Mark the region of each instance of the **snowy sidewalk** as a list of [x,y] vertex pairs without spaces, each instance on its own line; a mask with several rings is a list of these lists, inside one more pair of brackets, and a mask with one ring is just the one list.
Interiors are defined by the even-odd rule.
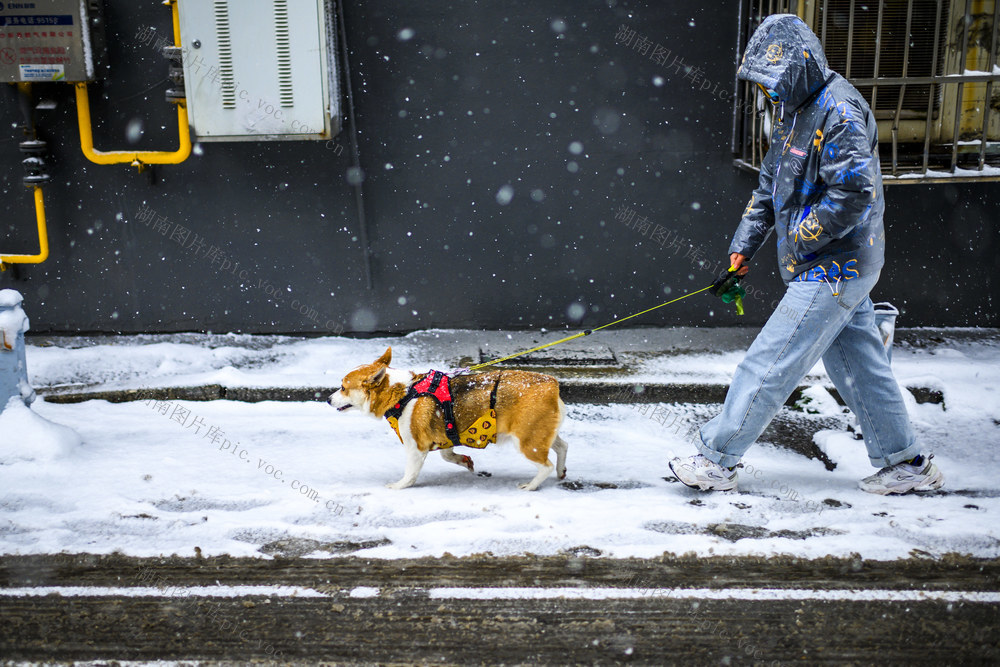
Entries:
[[[351,413],[338,414],[321,402],[176,401],[167,403],[89,401],[72,404],[36,402],[35,409],[46,418],[76,429],[84,445],[51,461],[15,461],[9,439],[0,452],[0,553],[123,553],[133,555],[330,555],[349,553],[384,558],[491,553],[496,555],[557,554],[651,557],[665,553],[823,556],[856,554],[878,559],[956,552],[981,557],[1000,556],[1000,485],[996,473],[1000,457],[1000,335],[992,330],[898,331],[893,367],[901,384],[940,391],[943,404],[908,402],[912,420],[947,477],[944,490],[926,496],[876,497],[857,490],[857,480],[871,472],[863,445],[841,429],[818,432],[814,442],[834,466],[764,442],[747,452],[737,493],[702,494],[665,480],[668,458],[693,452],[689,430],[717,412],[719,406],[700,403],[635,405],[586,403],[570,404],[562,434],[569,444],[567,481],[551,478],[534,494],[515,488],[535,471],[514,449],[495,446],[472,454],[478,469],[492,476],[475,476],[432,455],[415,487],[398,492],[383,487],[402,473],[403,451],[386,423]],[[115,390],[173,386],[278,387],[336,387],[345,372],[393,347],[393,366],[418,371],[473,363],[554,339],[527,333],[428,331],[401,337],[375,339],[196,336],[30,339],[28,353],[30,379],[38,390]],[[576,340],[538,367],[567,381],[617,387],[654,384],[725,385],[754,332],[745,330],[633,329]],[[822,387],[829,384],[819,365],[807,379],[810,409],[838,423],[847,423],[842,411]]]

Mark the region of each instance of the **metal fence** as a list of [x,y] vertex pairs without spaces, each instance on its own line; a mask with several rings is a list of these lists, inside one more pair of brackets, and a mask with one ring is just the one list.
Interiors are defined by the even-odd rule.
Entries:
[[[1000,180],[1000,67],[998,59],[998,29],[1000,25],[1000,0],[746,0],[741,4],[739,53],[763,18],[774,13],[796,13],[811,26],[822,41],[831,68],[845,76],[866,97],[878,122],[882,168],[886,184],[920,183],[962,180]],[[770,112],[752,85],[739,81],[735,110],[733,146],[737,166],[757,171],[767,147]]]

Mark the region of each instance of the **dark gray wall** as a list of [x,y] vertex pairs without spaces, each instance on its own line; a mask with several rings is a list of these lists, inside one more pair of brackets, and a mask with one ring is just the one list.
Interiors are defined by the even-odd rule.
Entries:
[[[331,330],[397,332],[429,327],[575,327],[601,324],[710,283],[713,273],[615,219],[616,210],[626,206],[713,261],[721,260],[756,178],[733,168],[730,146],[732,108],[717,92],[733,90],[738,3],[680,3],[561,0],[533,3],[360,0],[345,8],[375,289],[366,290],[355,193],[344,177],[353,160],[346,131],[334,143],[204,143],[186,163],[141,174],[126,166],[97,166],[80,153],[72,88],[65,84],[36,85],[37,95],[57,101],[56,110],[37,112],[40,135],[50,142],[53,181],[46,189],[52,258],[43,265],[18,268],[0,275],[0,285],[23,292],[34,331],[108,331],[323,332]],[[874,296],[900,305],[903,325],[1000,325],[994,289],[999,262],[997,185],[898,186],[887,188],[888,264]],[[110,76],[91,90],[97,147],[109,149],[128,145],[127,127],[140,121],[145,133],[135,147],[166,150],[176,144],[176,119],[163,99],[165,63],[136,33],[150,24],[168,35],[170,14],[156,1],[107,0]],[[737,319],[731,308],[703,294],[652,313],[636,324],[728,325],[762,323],[781,290],[770,243],[756,263],[746,317]],[[34,218],[30,195],[20,184],[16,101],[13,86],[5,86],[0,127],[8,128],[0,156],[6,216],[0,225],[3,252],[34,252]],[[224,252],[236,275],[157,232],[139,219],[145,207],[166,219],[171,232],[180,224]],[[623,23],[701,70],[696,81],[615,41]],[[514,197],[502,206],[496,196],[507,185]],[[411,40],[398,39],[403,28],[415,31]]]

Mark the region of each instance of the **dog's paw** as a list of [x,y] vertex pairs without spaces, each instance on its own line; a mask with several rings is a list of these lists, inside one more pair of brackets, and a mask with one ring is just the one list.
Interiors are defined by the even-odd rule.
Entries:
[[530,482],[526,483],[518,484],[518,489],[526,491],[534,491],[537,487],[533,486]]
[[385,484],[386,488],[397,490],[403,489],[408,487],[411,485],[401,481],[392,483]]
[[559,472],[558,477],[559,480],[563,480],[567,477],[567,473],[566,469],[564,469]]
[[465,466],[470,472],[475,472],[474,463],[471,457],[463,455],[462,458],[461,464]]

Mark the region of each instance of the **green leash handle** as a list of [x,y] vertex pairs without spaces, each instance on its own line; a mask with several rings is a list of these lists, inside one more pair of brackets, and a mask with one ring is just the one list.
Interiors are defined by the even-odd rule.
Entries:
[[712,294],[720,298],[726,303],[735,303],[738,316],[744,315],[743,300],[747,293],[740,283],[742,276],[737,275],[735,266],[732,266],[724,273],[711,285],[710,290]]

